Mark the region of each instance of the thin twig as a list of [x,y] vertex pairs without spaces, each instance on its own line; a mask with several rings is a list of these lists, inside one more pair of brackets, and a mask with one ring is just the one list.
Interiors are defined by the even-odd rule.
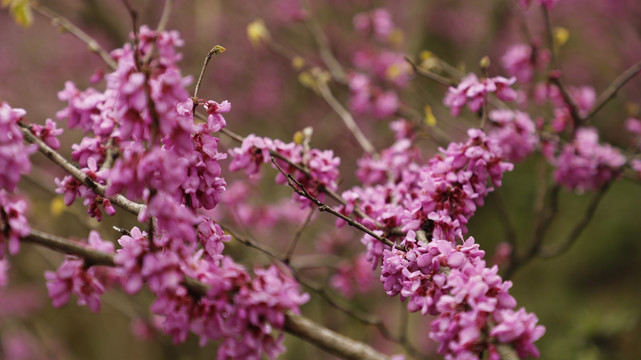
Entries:
[[424,70],[417,66],[417,64],[408,57],[405,57],[406,62],[410,64],[414,72],[419,75],[426,78],[445,86],[456,86],[458,82],[455,80],[447,78],[433,72]]
[[374,156],[378,156],[374,147],[360,129],[349,111],[342,106],[339,101],[335,98],[325,80],[317,78],[316,83],[321,95],[340,117],[353,135],[361,147],[365,152]]
[[557,57],[551,22],[548,10],[546,6],[541,6],[545,23],[546,35],[554,69],[550,77],[550,81],[558,87],[566,105],[568,106],[573,122],[573,129],[576,130],[581,124],[583,120],[578,112],[578,108],[562,78],[562,71]]
[[541,159],[538,165],[538,176],[537,192],[534,204],[535,223],[530,246],[526,252],[519,257],[514,247],[512,250],[509,265],[505,269],[503,277],[507,279],[511,278],[517,269],[526,264],[540,253],[546,231],[552,222],[558,210],[558,200],[560,188],[556,183],[549,191],[550,200],[548,208],[545,200],[548,193],[547,166],[544,159]]
[[226,51],[226,49],[219,45],[215,45],[208,53],[205,59],[202,67],[195,87],[194,94],[192,97],[192,100],[194,104],[193,111],[195,115],[199,100],[198,99],[198,93],[204,74],[206,68],[212,57],[216,55],[220,54]]
[[[286,157],[275,151],[269,150],[270,156],[284,161],[295,168],[302,173],[309,177],[311,177],[309,170],[301,165],[292,161]],[[342,205],[346,205],[347,203],[338,193],[333,190],[326,187],[321,187],[320,190]],[[359,207],[355,206],[353,212],[359,217],[371,221],[378,227],[384,227],[384,226],[361,210]],[[244,141],[244,137],[226,128],[222,128],[220,132],[237,142],[241,143]],[[194,115],[199,119],[206,121],[206,116],[198,112]]]
[[117,64],[107,51],[102,48],[97,41],[76,26],[66,18],[60,15],[51,9],[36,2],[32,2],[32,8],[38,13],[50,19],[53,25],[61,26],[62,28],[75,36],[86,44],[92,52],[97,53],[109,67],[113,70],[117,69]]
[[308,14],[305,22],[313,37],[318,47],[320,56],[323,61],[329,70],[333,78],[341,82],[347,81],[345,72],[340,64],[333,54],[330,48],[328,39],[315,17],[312,15],[311,8],[307,0],[301,0],[301,4]]
[[496,191],[494,195],[495,203],[496,208],[499,216],[504,227],[506,239],[511,246],[513,251],[515,246],[517,238],[517,233],[513,223],[510,216],[510,212],[506,205],[505,200],[502,195],[501,191]]
[[613,81],[597,99],[595,104],[588,114],[583,118],[587,120],[591,118],[605,105],[612,99],[616,96],[617,92],[630,80],[635,76],[641,72],[641,60],[627,69]]
[[599,190],[595,195],[589,205],[583,217],[574,227],[563,243],[553,248],[545,249],[541,250],[541,257],[546,258],[551,258],[559,256],[568,250],[578,239],[581,234],[590,222],[600,202],[609,188],[611,183],[607,183],[599,189]]
[[145,209],[145,205],[134,202],[119,194],[112,197],[105,197],[106,186],[99,184],[87,175],[57,152],[51,148],[40,139],[33,135],[28,127],[20,123],[19,124],[27,142],[36,144],[40,152],[42,153],[81,183],[86,186],[95,193],[110,200],[114,204],[131,213],[137,215]]
[[291,241],[290,242],[285,254],[284,262],[289,263],[289,262],[299,240],[304,230],[310,222],[315,210],[314,208],[310,208],[308,214],[304,220],[296,230]]
[[134,38],[134,46],[133,53],[137,71],[141,71],[142,63],[140,57],[140,52],[139,48],[140,42],[139,36],[138,21],[138,13],[135,9],[129,2],[129,0],[121,0],[121,1],[127,10],[130,16],[132,24],[132,30]]
[[388,239],[377,234],[360,223],[346,216],[327,205],[322,202],[308,192],[303,185],[298,182],[292,175],[287,173],[272,159],[272,163],[286,178],[290,187],[299,195],[306,198],[315,204],[321,212],[327,212],[341,219],[351,226],[358,229],[382,243],[390,247],[396,248],[400,250],[405,250],[404,248]]
[[[164,31],[169,20],[173,3],[173,0],[165,0],[165,2],[161,16],[156,28],[156,34]],[[149,64],[154,53],[156,48],[156,43],[155,41],[151,43],[151,46],[148,52],[142,60],[143,65]]]
[[38,244],[63,253],[71,255],[75,255],[84,259],[88,264],[93,265],[115,266],[115,263],[111,254],[96,251],[80,244],[68,240],[64,238],[43,232],[38,230],[32,229],[29,235],[21,239],[22,242],[28,242]]
[[236,232],[229,227],[219,223],[219,224],[223,230],[231,235],[236,240],[242,244],[249,247],[253,248],[278,261],[282,261],[281,256],[277,255],[276,251],[272,250],[252,239],[241,235]]

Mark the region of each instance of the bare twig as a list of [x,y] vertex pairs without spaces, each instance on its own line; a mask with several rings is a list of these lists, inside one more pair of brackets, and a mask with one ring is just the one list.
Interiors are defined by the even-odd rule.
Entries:
[[275,250],[270,249],[265,246],[250,238],[242,236],[233,230],[229,227],[219,223],[219,224],[224,231],[230,234],[233,238],[239,242],[244,245],[255,249],[274,259],[279,261],[283,261],[281,256],[277,255]]
[[330,48],[328,39],[317,20],[312,14],[308,0],[301,0],[301,4],[308,14],[305,22],[313,37],[318,47],[320,56],[332,75],[332,77],[339,81],[346,81],[346,76],[345,72],[340,64],[331,51]]
[[424,70],[417,66],[417,64],[408,57],[405,57],[405,59],[411,66],[414,72],[419,75],[426,78],[445,86],[456,86],[458,82],[455,80],[446,78],[440,75],[433,72]]
[[583,118],[587,120],[591,118],[606,104],[615,97],[618,91],[630,80],[641,72],[641,60],[627,69],[612,82],[597,99],[595,104],[588,114]]
[[219,54],[227,50],[225,48],[219,45],[215,45],[208,53],[205,59],[202,67],[195,87],[194,94],[192,97],[192,100],[194,104],[193,111],[195,115],[198,104],[198,93],[204,74],[206,68],[212,57]]
[[405,250],[404,248],[388,239],[377,234],[360,223],[346,216],[327,205],[322,202],[308,192],[303,185],[298,182],[292,175],[287,173],[272,159],[272,163],[286,178],[290,187],[299,195],[306,198],[315,204],[321,212],[327,212],[341,219],[351,226],[358,229],[386,245],[401,250]]
[[304,220],[296,230],[292,239],[285,253],[284,262],[289,263],[289,262],[299,240],[302,234],[302,233],[309,223],[314,213],[314,209],[310,207],[308,214]]
[[581,234],[590,222],[600,202],[609,188],[610,183],[607,183],[599,189],[599,190],[595,195],[589,205],[583,217],[574,227],[563,243],[558,245],[553,248],[545,249],[541,250],[541,257],[546,258],[551,258],[556,257],[566,252],[578,239]]
[[517,238],[517,233],[513,223],[510,216],[510,212],[500,191],[496,191],[494,194],[495,203],[497,211],[505,230],[505,235],[508,242],[514,250]]
[[94,265],[115,266],[114,260],[112,255],[107,253],[99,252],[87,247],[60,237],[37,230],[32,229],[30,234],[20,240],[26,242],[35,243],[60,252],[71,255],[75,255],[82,258],[89,264]]
[[559,89],[564,101],[568,107],[574,124],[573,129],[576,130],[581,124],[583,120],[578,112],[578,108],[562,78],[562,71],[557,57],[553,33],[549,12],[546,6],[541,6],[545,23],[546,35],[554,69],[550,77],[550,81],[556,85]]
[[105,197],[106,188],[105,186],[97,183],[90,177],[84,173],[61,155],[31,133],[30,128],[20,123],[19,124],[27,142],[36,144],[40,152],[62,168],[71,175],[78,181],[89,188],[95,193],[101,196],[108,198],[112,203],[133,214],[138,215],[145,207],[145,205],[134,202],[119,194],[112,197]]
[[361,131],[350,112],[342,106],[339,101],[335,98],[325,80],[317,78],[316,84],[318,85],[319,92],[325,100],[334,110],[338,114],[364,151],[376,157],[377,155],[375,148]]
[[121,0],[121,1],[127,10],[130,16],[132,24],[132,30],[134,38],[134,45],[133,54],[137,70],[140,71],[142,64],[140,57],[140,53],[139,49],[140,41],[138,31],[139,33],[138,24],[138,13],[135,9],[129,2],[129,0]]
[[[528,250],[519,257],[515,248],[512,249],[510,262],[504,273],[504,278],[509,279],[515,272],[519,268],[526,264],[540,253],[546,231],[552,222],[558,210],[558,199],[560,188],[558,184],[554,185],[551,189],[548,189],[547,173],[547,167],[544,159],[541,159],[538,165],[538,176],[537,192],[534,205],[535,223],[531,241]],[[548,190],[550,198],[548,207],[547,208],[545,199],[548,194]]]
[[164,31],[169,20],[173,3],[173,0],[165,0],[165,3],[161,17],[157,25],[156,30],[157,32],[161,32]]
[[[172,5],[173,5],[173,0],[165,0],[165,2],[161,16],[156,28],[156,33],[162,32],[165,29],[170,17]],[[153,42],[148,52],[142,60],[142,65],[149,64],[154,53],[156,48],[156,42]]]
[[285,313],[286,316],[284,330],[311,343],[328,352],[345,359],[356,360],[378,359],[383,360],[390,358],[378,352],[366,344],[355,341],[349,338],[325,328],[300,315],[293,314],[289,311]]
[[32,2],[32,8],[38,13],[50,19],[54,26],[60,26],[65,30],[72,34],[85,43],[91,51],[98,54],[109,67],[113,70],[117,69],[117,64],[107,51],[102,48],[97,41],[83,31],[72,23],[66,18],[60,15],[51,9],[42,5],[37,2]]

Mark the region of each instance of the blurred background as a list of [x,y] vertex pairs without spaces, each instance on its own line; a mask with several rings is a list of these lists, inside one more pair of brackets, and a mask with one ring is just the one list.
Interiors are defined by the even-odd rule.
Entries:
[[[540,9],[533,7],[526,11],[515,1],[451,1],[399,0],[394,2],[361,0],[254,0],[177,0],[167,28],[178,30],[185,41],[182,64],[183,75],[197,76],[205,55],[215,43],[224,46],[228,51],[212,60],[198,95],[202,98],[232,102],[232,111],[225,116],[229,129],[244,136],[251,133],[290,141],[296,131],[313,126],[312,148],[331,149],[341,158],[341,192],[356,184],[354,169],[362,152],[331,107],[308,86],[309,82],[284,54],[301,56],[309,66],[322,66],[311,23],[319,24],[335,57],[348,73],[364,71],[363,64],[384,54],[390,57],[377,80],[382,91],[395,91],[405,112],[422,120],[425,104],[432,108],[438,125],[416,139],[425,160],[430,158],[444,142],[462,139],[468,127],[478,126],[478,116],[466,110],[455,119],[441,103],[446,87],[413,75],[403,56],[419,61],[435,59],[461,73],[477,72],[480,58],[490,56],[489,75],[506,75],[499,61],[511,44],[545,42],[544,23]],[[511,294],[548,329],[546,335],[536,343],[544,359],[641,359],[641,183],[625,177],[612,185],[583,233],[569,250],[555,259],[536,259],[515,270]],[[213,359],[216,343],[200,347],[196,338],[175,347],[169,337],[157,332],[148,308],[152,298],[145,290],[133,298],[115,290],[105,294],[99,315],[76,305],[74,299],[63,309],[52,309],[42,272],[57,268],[63,256],[26,243],[17,256],[11,258],[11,284],[0,292],[0,356],[27,359]],[[0,100],[25,109],[30,122],[42,123],[65,106],[56,95],[70,79],[81,89],[92,86],[89,79],[97,71],[109,71],[103,62],[76,38],[59,30],[37,13],[30,28],[19,27],[4,8],[0,15]],[[439,359],[429,337],[429,318],[407,313],[397,298],[387,298],[374,272],[362,273],[353,260],[363,250],[356,230],[335,228],[333,217],[316,213],[304,231],[292,261],[303,275],[323,287],[331,298],[380,317],[393,334],[405,334],[422,358]],[[561,0],[551,12],[552,25],[568,35],[557,51],[567,85],[593,87],[598,95],[625,69],[641,59],[641,2],[635,0]],[[229,196],[246,196],[251,208],[217,208],[218,219],[284,254],[292,237],[307,215],[291,202],[291,190],[273,184],[274,171],[266,169],[263,179],[247,184],[236,181],[240,174],[226,174]],[[506,240],[505,206],[516,231],[515,252],[526,252],[533,230],[537,177],[545,161],[536,154],[505,175],[503,188],[490,196],[471,221],[469,235],[474,236],[490,261]],[[129,228],[137,224],[135,218],[121,212],[98,223],[87,217],[82,203],[63,208],[52,180],[63,172],[36,153],[32,174],[23,178],[19,188],[30,201],[30,220],[34,228],[76,239],[86,238],[91,229],[98,229],[106,240],[119,237],[110,226]],[[132,29],[131,17],[120,0],[39,1],[64,16],[97,40],[108,51],[122,46]],[[403,348],[374,329],[336,309],[309,288],[313,300],[301,308],[304,314],[341,333],[369,343],[386,353],[403,353]],[[601,138],[626,151],[634,151],[623,123],[641,105],[641,77],[633,79],[591,122],[600,130]],[[545,244],[560,243],[583,217],[594,194],[560,191],[559,210],[545,238]],[[388,124],[399,117],[397,113],[383,116],[356,114],[357,122],[379,150],[390,146],[395,139]],[[354,15],[385,7],[391,15],[393,30],[385,40],[354,30]],[[329,355],[288,335],[283,359],[332,359]],[[255,46],[247,39],[247,25],[261,18],[275,43],[286,50],[279,55],[267,46]],[[156,0],[131,0],[141,23],[156,27],[164,2]],[[232,240],[225,251],[249,267],[268,264],[270,260]],[[71,144],[81,141],[81,132],[64,130],[61,152],[70,159]],[[523,104],[534,117],[550,118],[553,110],[550,104]],[[337,98],[347,107],[350,95],[347,86],[336,83],[331,86]],[[336,286],[340,281],[363,285],[351,294]],[[223,150],[236,145],[230,139],[221,138]],[[544,68],[534,81],[546,81]],[[527,95],[533,90],[525,83],[520,88]]]

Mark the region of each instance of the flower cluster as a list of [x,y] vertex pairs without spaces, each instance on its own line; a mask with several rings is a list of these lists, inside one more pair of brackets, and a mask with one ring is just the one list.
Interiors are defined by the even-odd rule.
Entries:
[[[284,325],[284,310],[298,311],[298,306],[308,301],[308,295],[299,292],[297,283],[274,267],[265,270],[255,269],[256,278],[252,279],[247,271],[228,257],[222,256],[223,242],[230,239],[214,221],[206,220],[198,226],[199,238],[206,252],[205,257],[202,250],[188,254],[165,250],[151,250],[150,243],[158,243],[137,228],[133,228],[130,235],[122,236],[119,241],[121,247],[115,257],[124,287],[130,294],[140,290],[144,282],[148,283],[150,289],[157,297],[151,308],[153,312],[163,317],[163,330],[173,336],[175,342],[184,342],[190,331],[199,336],[203,344],[210,340],[223,342],[218,350],[218,359],[239,358],[258,358],[262,352],[273,359],[283,351],[282,337],[272,338],[272,328],[282,329]],[[210,289],[205,296],[195,298],[187,290],[183,282],[184,276],[190,276],[206,284]]]
[[[272,159],[271,151],[278,154],[272,158],[284,172],[290,175],[313,196],[323,198],[322,188],[336,190],[339,173],[338,168],[340,164],[340,159],[334,156],[333,151],[329,150],[308,149],[304,146],[295,142],[285,143],[279,140],[274,140],[267,138],[260,138],[250,133],[243,141],[241,146],[230,150],[232,160],[229,167],[231,171],[245,170],[247,176],[256,176],[259,172],[260,165]],[[280,172],[276,177],[276,182],[280,184],[287,184],[287,178]],[[297,197],[304,204],[309,204],[304,199]]]
[[550,60],[550,54],[547,50],[539,48],[538,44],[516,44],[509,47],[501,58],[501,64],[508,74],[515,77],[521,82],[529,82],[533,77],[535,70],[544,68]]
[[448,240],[433,240],[428,243],[417,240],[415,231],[409,231],[401,244],[406,250],[385,250],[381,277],[386,293],[391,296],[400,295],[402,300],[408,299],[408,310],[438,316],[431,324],[430,337],[440,343],[439,352],[448,359],[477,358],[486,350],[492,359],[498,357],[497,344],[511,344],[522,358],[529,355],[538,356],[538,349],[532,344],[544,334],[545,328],[536,324],[537,320],[535,315],[526,313],[523,308],[515,312],[516,300],[507,293],[512,284],[508,281],[504,282],[497,274],[498,267],[488,268],[483,259],[484,253],[471,237],[458,245]]
[[[100,311],[100,297],[105,291],[104,279],[101,282],[101,275],[111,276],[111,273],[101,274],[100,269],[94,266],[88,267],[84,260],[69,256],[67,256],[65,260],[55,272],[49,271],[45,272],[45,277],[47,281],[47,288],[54,307],[60,307],[66,304],[69,300],[72,293],[78,297],[78,305],[86,305],[94,312]],[[102,240],[97,232],[92,231],[89,236],[89,242],[88,247],[105,253],[114,253],[114,247],[112,243]]]
[[36,150],[35,146],[28,146],[23,143],[23,135],[18,123],[26,113],[25,109],[13,108],[3,101],[0,105],[0,169],[4,169],[0,174],[0,189],[4,189],[9,191],[13,191],[22,175],[31,171],[31,163],[28,156]]
[[8,247],[9,253],[13,255],[19,251],[20,242],[20,238],[29,235],[31,230],[29,226],[25,215],[27,208],[27,204],[25,200],[21,199],[12,199],[4,189],[0,189],[0,260],[4,259],[6,246]]
[[444,99],[444,105],[450,108],[452,115],[457,116],[459,115],[463,106],[467,105],[471,111],[476,112],[480,110],[490,93],[494,93],[498,98],[504,101],[514,101],[517,97],[517,92],[510,87],[516,82],[516,78],[514,77],[508,79],[503,77],[483,78],[479,79],[474,73],[470,73],[461,80],[457,87],[450,87]]
[[[500,186],[503,173],[512,169],[512,164],[503,162],[501,155],[502,150],[498,142],[477,129],[470,129],[468,133],[468,140],[463,143],[452,143],[424,165],[417,162],[420,158],[416,149],[411,146],[406,139],[399,140],[396,144],[382,152],[380,159],[365,157],[359,160],[357,174],[366,187],[355,187],[341,194],[348,204],[340,209],[346,214],[351,214],[356,205],[363,210],[367,218],[357,218],[365,225],[371,228],[393,233],[397,230],[425,230],[435,238],[454,240],[467,232],[466,224],[478,207],[483,205],[484,199],[494,186]],[[379,258],[381,251],[380,244],[372,247],[378,255],[372,258]]]
[[[203,343],[209,340],[221,341],[218,358],[259,358],[262,352],[272,358],[282,352],[281,338],[272,338],[272,328],[283,329],[285,310],[297,311],[299,305],[307,301],[308,295],[299,293],[298,283],[276,268],[257,270],[254,278],[242,267],[223,255],[224,243],[230,239],[216,222],[200,214],[200,210],[214,210],[226,188],[219,162],[228,155],[218,151],[218,139],[211,135],[227,125],[222,114],[230,111],[231,103],[190,99],[185,87],[191,80],[182,76],[176,64],[182,56],[174,49],[183,44],[177,32],[158,32],[143,26],[138,33],[137,46],[127,45],[110,53],[117,63],[115,71],[105,76],[106,88],[103,92],[92,89],[80,91],[70,82],[58,96],[69,104],[57,116],[68,119],[68,126],[81,128],[87,134],[80,143],[73,146],[73,157],[91,179],[107,186],[106,197],[122,194],[132,201],[143,200],[146,206],[138,216],[140,223],[153,219],[153,232],[145,233],[136,227],[119,239],[120,247],[114,257],[117,279],[125,291],[132,294],[140,291],[146,282],[156,298],[150,310],[163,317],[163,330],[173,336],[175,342],[184,342],[189,331],[199,335]],[[243,146],[249,153],[244,154],[238,149],[230,153],[242,155],[234,158],[231,167],[241,164],[250,174],[253,170],[246,165],[261,163],[252,157],[264,147],[265,159],[269,159],[268,150],[279,151],[306,169],[310,175],[309,180],[297,174],[302,184],[316,192],[321,186],[336,188],[338,160],[331,151],[305,150],[299,145],[266,140],[264,144],[253,144],[251,135]],[[68,259],[56,273],[46,273],[50,294],[56,306],[66,303],[72,292],[93,310],[97,310],[104,287],[96,278],[95,267],[86,267],[81,260]],[[108,200],[97,196],[83,184],[69,177],[56,182],[68,205],[80,195],[90,207],[100,200],[106,209],[111,209]],[[186,276],[196,279],[211,288],[206,295],[194,296],[183,283]],[[207,112],[207,122],[194,124],[194,107],[202,104]],[[101,249],[110,253],[114,249]]]
[[351,75],[348,80],[350,91],[350,97],[349,104],[350,108],[356,115],[371,114],[378,118],[384,118],[395,113],[400,104],[398,97],[395,91],[391,90],[385,91],[372,85],[369,77],[364,74],[357,73]]
[[505,160],[512,162],[517,162],[521,161],[533,152],[536,146],[539,142],[539,138],[537,134],[535,125],[528,114],[520,111],[502,110],[494,110],[489,113],[489,119],[493,126],[488,133],[488,137],[495,139],[501,148],[502,156]]
[[373,34],[378,39],[383,42],[387,42],[394,29],[394,26],[391,15],[386,9],[380,8],[379,9],[375,9],[367,13],[360,13],[354,16],[353,21],[355,30],[364,34]]
[[[350,91],[349,107],[355,115],[371,115],[379,119],[385,118],[395,113],[401,105],[397,90],[406,87],[413,74],[410,64],[406,61],[403,53],[367,46],[367,42],[363,42],[362,46],[358,47],[352,54],[352,62],[355,68],[348,76],[347,80]],[[400,30],[394,27],[391,14],[386,9],[380,8],[370,12],[357,14],[353,20],[356,31],[361,34],[367,35],[372,34],[382,44],[398,44],[402,38]]]
[[625,156],[608,144],[599,144],[597,129],[584,127],[577,129],[573,141],[564,145],[559,155],[551,160],[556,169],[554,175],[555,180],[569,189],[581,191],[596,190],[620,175],[622,166],[627,162]]

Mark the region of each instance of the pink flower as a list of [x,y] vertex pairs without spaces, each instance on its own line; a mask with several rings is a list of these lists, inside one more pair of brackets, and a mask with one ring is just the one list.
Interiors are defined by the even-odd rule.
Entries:
[[6,103],[2,102],[0,105],[0,189],[5,189],[10,191],[14,190],[21,176],[31,171],[31,164],[29,159],[29,155],[37,150],[36,145],[25,145],[23,141],[23,135],[18,123],[27,112],[22,109],[16,108],[12,108]]
[[451,86],[443,101],[446,106],[450,108],[452,115],[457,116],[459,115],[463,106],[467,104],[469,109],[474,112],[479,111],[485,99],[490,93],[494,93],[498,98],[504,101],[514,101],[518,95],[510,86],[517,82],[515,77],[508,79],[502,77],[486,78],[478,79],[475,74],[471,73],[462,79],[456,88]]
[[555,180],[569,189],[581,191],[590,190],[596,190],[621,174],[621,167],[625,164],[626,160],[620,151],[607,144],[603,145],[599,144],[597,130],[593,128],[580,128],[576,130],[575,137],[572,142],[565,145],[556,159],[552,160],[553,164],[556,168],[554,175]]
[[61,265],[56,272],[46,271],[44,276],[47,280],[47,287],[54,307],[60,307],[66,304],[69,300],[71,294],[78,296],[78,305],[86,305],[94,312],[100,311],[100,300],[99,296],[105,292],[104,286],[95,276],[96,269],[93,267],[87,269],[82,260],[76,260],[68,257]]
[[535,45],[523,44],[515,44],[510,47],[501,58],[501,64],[508,74],[514,76],[521,82],[527,82],[531,80],[536,69],[544,68],[549,61],[549,52]]
[[2,215],[0,218],[0,226],[4,229],[0,234],[0,260],[4,258],[5,252],[5,246],[8,246],[9,253],[14,255],[19,251],[20,243],[20,238],[28,236],[31,231],[26,218],[25,214],[27,210],[27,204],[25,200],[21,199],[12,199],[4,189],[0,189],[0,212]]
[[40,125],[36,124],[32,125],[32,131],[34,135],[40,138],[50,147],[55,150],[59,149],[60,145],[59,139],[55,138],[63,133],[63,129],[56,128],[56,123],[50,119],[46,119],[46,123],[44,127]]

